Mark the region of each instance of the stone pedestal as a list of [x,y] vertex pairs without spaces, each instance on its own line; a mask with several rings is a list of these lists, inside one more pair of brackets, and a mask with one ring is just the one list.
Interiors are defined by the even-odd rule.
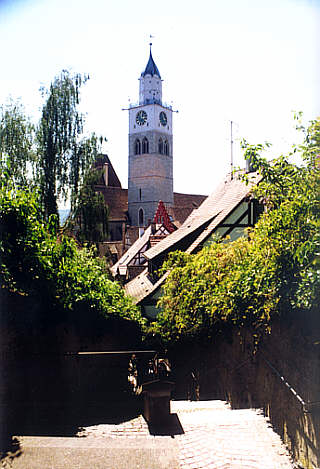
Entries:
[[155,380],[142,384],[142,391],[144,398],[144,417],[149,424],[165,422],[169,418],[170,414],[170,402],[172,389],[174,388],[174,383],[169,381],[159,380]]

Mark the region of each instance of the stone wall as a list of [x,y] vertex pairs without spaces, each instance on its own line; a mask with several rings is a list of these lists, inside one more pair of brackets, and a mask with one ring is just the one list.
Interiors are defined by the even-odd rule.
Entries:
[[111,354],[79,355],[78,352],[124,351],[140,348],[140,334],[135,324],[119,319],[104,321],[85,314],[74,323],[72,318],[64,317],[59,320],[53,321],[51,316],[30,298],[12,294],[2,295],[0,356],[0,447],[13,434],[53,434],[62,430],[74,434],[84,422],[108,418],[115,413],[115,402],[125,401],[130,393],[128,382],[128,366],[130,354]]
[[320,468],[320,324],[319,311],[307,314],[299,313],[274,321],[270,335],[264,337],[255,354],[251,330],[243,330],[240,336],[237,331],[229,331],[215,338],[214,342],[209,345],[193,344],[171,351],[171,359],[177,384],[175,394],[175,398],[208,399],[227,399],[233,408],[257,407],[262,408],[271,421],[273,426],[286,443],[299,466],[308,469]]

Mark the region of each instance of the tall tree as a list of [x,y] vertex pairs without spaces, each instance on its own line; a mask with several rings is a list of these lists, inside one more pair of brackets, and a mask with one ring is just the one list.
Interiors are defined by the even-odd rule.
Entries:
[[69,219],[69,227],[73,229],[77,237],[80,242],[97,243],[107,240],[108,234],[108,208],[105,203],[103,195],[95,190],[96,185],[102,176],[102,171],[96,168],[92,168],[86,176],[82,185],[74,212]]
[[[18,102],[11,100],[5,105],[0,107],[0,171],[6,174],[6,178],[18,186],[26,186],[30,181],[34,167],[36,155],[34,147],[34,127],[30,120],[25,114],[23,106]],[[1,181],[4,183],[5,179]]]
[[45,216],[48,218],[51,214],[57,214],[57,203],[59,199],[66,201],[70,196],[71,208],[73,208],[85,174],[97,155],[97,137],[93,134],[88,138],[84,136],[84,116],[78,109],[80,98],[80,87],[87,81],[88,77],[77,74],[73,75],[64,70],[51,84],[49,89],[42,89],[43,96],[46,100],[43,106],[42,113],[37,133],[39,157],[40,189]]

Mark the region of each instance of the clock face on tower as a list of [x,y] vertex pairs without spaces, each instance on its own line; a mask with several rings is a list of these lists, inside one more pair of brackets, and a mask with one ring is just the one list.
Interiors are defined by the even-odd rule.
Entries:
[[144,125],[147,120],[147,114],[144,110],[140,110],[136,115],[136,123],[139,125]]
[[166,126],[167,122],[167,117],[165,112],[161,111],[159,115],[159,119],[162,126]]

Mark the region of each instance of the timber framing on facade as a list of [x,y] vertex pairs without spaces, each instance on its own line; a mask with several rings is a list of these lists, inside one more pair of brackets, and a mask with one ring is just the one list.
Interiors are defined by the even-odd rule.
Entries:
[[179,250],[191,253],[197,252],[217,239],[226,239],[234,240],[246,234],[246,229],[253,226],[261,212],[261,208],[257,201],[251,196],[252,190],[261,180],[261,176],[257,173],[248,173],[247,178],[247,184],[242,178],[240,173],[232,178],[227,177],[206,200],[202,203],[200,207],[192,212],[179,229],[175,231],[153,247],[144,252],[144,256],[147,260],[147,267],[134,279],[125,285],[126,293],[133,297],[135,302],[141,306],[144,314],[151,318],[156,316],[157,312],[156,303],[161,294],[161,285],[165,280],[167,273],[159,278],[157,272],[170,252]]
[[152,223],[142,232],[140,236],[133,244],[123,255],[110,270],[113,276],[119,279],[123,284],[135,277],[142,272],[147,265],[147,260],[144,254],[146,251],[160,242],[176,229],[171,220],[162,201],[159,201],[158,207]]

